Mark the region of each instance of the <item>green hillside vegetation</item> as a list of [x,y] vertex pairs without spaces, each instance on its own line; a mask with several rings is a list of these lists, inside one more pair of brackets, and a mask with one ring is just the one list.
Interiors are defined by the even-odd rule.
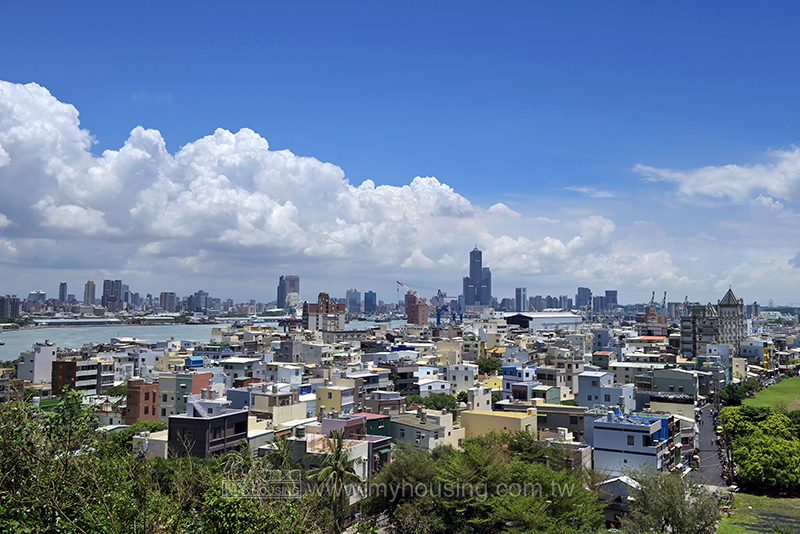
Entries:
[[[287,439],[278,440],[271,454],[256,458],[247,447],[207,461],[191,457],[146,460],[133,451],[130,440],[137,427],[117,434],[96,431],[96,420],[77,392],[69,392],[50,410],[43,410],[21,401],[0,405],[0,532],[107,533],[163,533],[238,534],[341,533],[347,526],[354,533],[377,532],[375,517],[386,518],[385,527],[395,534],[411,534],[589,533],[599,531],[604,521],[596,489],[598,478],[590,471],[569,468],[567,451],[556,445],[536,441],[529,432],[499,433],[465,439],[463,451],[441,446],[432,452],[402,447],[394,451],[394,460],[366,484],[357,477],[341,435],[324,438],[323,454],[314,460],[315,468],[307,469],[296,463]],[[676,518],[685,518],[699,509],[697,487],[665,491],[683,480],[677,474],[657,473],[641,480],[648,495],[659,494],[659,499],[641,498],[631,507],[638,521],[677,528]],[[365,496],[359,517],[348,524],[348,491],[362,491]],[[713,525],[718,517],[710,512],[689,522]],[[139,429],[160,430],[164,425],[157,422],[137,425]],[[690,532],[706,534],[710,531],[699,526]],[[695,505],[688,504],[685,495],[691,495]]]

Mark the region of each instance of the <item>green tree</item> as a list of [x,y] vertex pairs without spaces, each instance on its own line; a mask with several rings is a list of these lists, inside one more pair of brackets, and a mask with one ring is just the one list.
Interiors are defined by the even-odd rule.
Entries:
[[274,440],[274,448],[269,451],[265,457],[268,463],[274,468],[283,471],[287,471],[298,467],[298,463],[294,460],[293,453],[293,446],[285,436],[281,436]]
[[456,396],[443,393],[433,393],[421,399],[427,408],[437,410],[454,410],[457,404]]
[[427,487],[436,479],[436,462],[444,455],[455,452],[451,449],[438,450],[434,453],[404,444],[393,451],[393,459],[368,484],[368,497],[365,503],[365,510],[370,514],[387,516],[392,530],[397,534],[430,533],[445,532],[445,527],[437,503],[431,494],[418,492],[416,488]]
[[127,396],[127,381],[120,384],[112,387],[107,390],[106,394],[109,396]]
[[733,457],[738,468],[739,478],[743,486],[748,486],[760,488],[766,487],[773,490],[782,491],[797,492],[800,487],[800,442],[760,433],[756,433],[734,440]]
[[742,406],[732,406],[724,408],[720,413],[719,418],[724,427],[725,433],[728,437],[733,438],[748,435],[755,431],[757,427],[744,415]]
[[502,368],[502,360],[493,356],[482,356],[478,358],[477,363],[479,369],[479,373],[485,375],[496,374],[500,372]]
[[353,486],[360,484],[361,480],[353,468],[353,461],[344,445],[344,438],[342,432],[333,432],[331,437],[323,436],[325,454],[322,459],[321,466],[308,472],[308,480],[315,484],[318,492],[329,505],[333,516],[331,532],[338,534],[344,531],[345,522],[349,509],[349,494]]
[[720,392],[720,399],[726,406],[740,406],[747,395],[747,391],[743,386],[730,383],[723,388]]
[[758,426],[758,430],[765,435],[777,437],[786,440],[794,440],[797,431],[791,418],[786,413],[773,412],[762,422]]
[[718,498],[690,477],[683,477],[680,472],[661,472],[651,468],[633,471],[629,474],[637,483],[638,487],[632,487],[629,504],[630,513],[622,519],[622,528],[627,534],[661,533],[704,534],[714,534],[716,530],[716,523],[719,518],[719,503]]

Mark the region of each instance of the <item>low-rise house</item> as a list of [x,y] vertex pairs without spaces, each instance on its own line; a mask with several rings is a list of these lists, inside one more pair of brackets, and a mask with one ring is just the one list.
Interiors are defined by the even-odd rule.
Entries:
[[471,388],[476,384],[478,375],[478,365],[467,363],[452,365],[444,365],[439,367],[439,371],[443,379],[451,382],[451,390],[454,394]]
[[394,391],[373,391],[365,401],[365,409],[373,413],[387,415],[400,415],[405,413],[406,409],[406,398],[398,392]]
[[209,398],[208,389],[199,395],[190,395],[187,399],[187,413],[169,416],[168,441],[170,451],[179,456],[191,455],[202,458],[207,458],[233,450],[248,440],[248,420],[249,412],[245,410],[228,410],[229,400]]
[[605,416],[587,415],[585,422],[585,441],[594,448],[594,469],[612,476],[623,475],[626,469],[645,467],[650,467],[663,471],[669,470],[673,462],[670,433],[665,419],[623,415],[618,411],[608,410]]
[[461,425],[465,428],[465,437],[484,435],[494,430],[512,432],[527,431],[532,432],[535,437],[537,434],[537,417],[536,408],[530,408],[525,412],[481,411],[465,411],[460,414]]
[[339,414],[343,414],[352,413],[359,410],[355,409],[354,402],[355,388],[351,387],[339,385],[318,386],[316,393],[316,406],[318,414],[335,412]]
[[168,424],[170,416],[187,412],[187,396],[201,394],[202,390],[210,388],[213,374],[205,371],[196,373],[172,372],[159,374],[159,413],[158,420]]
[[407,414],[392,416],[391,421],[392,441],[397,444],[404,443],[409,444],[415,447],[430,450],[447,443],[447,431],[446,427],[429,419],[424,410],[420,410],[415,414]]
[[125,424],[131,425],[139,421],[153,421],[158,420],[159,394],[159,384],[141,379],[133,379],[127,381]]
[[426,397],[433,393],[451,394],[451,384],[449,381],[445,380],[429,378],[430,379],[419,379],[418,384],[421,397]]
[[579,375],[580,387],[580,392],[575,398],[577,405],[592,408],[597,405],[622,407],[625,411],[629,412],[636,409],[636,403],[633,385],[615,385],[613,372],[599,372],[585,371]]

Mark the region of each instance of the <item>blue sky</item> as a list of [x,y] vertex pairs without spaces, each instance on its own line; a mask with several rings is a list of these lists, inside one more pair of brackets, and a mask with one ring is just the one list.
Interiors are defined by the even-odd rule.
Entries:
[[[619,290],[621,302],[648,300],[651,292],[669,291],[669,300],[716,301],[730,285],[746,301],[800,302],[798,219],[798,141],[796,5],[785,1],[759,5],[741,2],[651,4],[638,2],[378,3],[80,3],[5,3],[0,10],[0,80],[8,82],[0,112],[0,144],[8,155],[6,165],[0,152],[0,186],[22,189],[0,201],[0,264],[5,274],[0,292],[21,293],[67,280],[77,293],[86,278],[122,277],[140,292],[207,290],[220,297],[271,299],[279,274],[300,274],[304,299],[324,290],[341,297],[348,287],[377,290],[381,299],[394,299],[396,279],[458,293],[471,247],[478,243],[495,275],[495,296],[513,296],[513,287],[527,285],[529,294],[574,294],[576,286]],[[135,159],[136,150],[161,142],[164,154],[150,157],[147,168],[111,163],[104,150]],[[51,143],[23,145],[32,139],[47,140],[47,120],[59,125],[65,144],[82,146],[81,128],[94,140],[75,154]],[[285,149],[298,157],[277,166],[250,153],[257,138],[268,141],[270,155]],[[227,151],[224,139],[194,145],[217,130],[254,133]],[[297,191],[281,191],[285,174],[328,199],[309,200]],[[79,114],[54,121],[54,103],[73,105]],[[397,217],[400,204],[429,211]],[[231,170],[231,158],[240,161],[243,151],[256,159]],[[56,171],[41,162],[54,158],[70,171]],[[189,202],[212,211],[183,212]],[[103,168],[99,182],[80,178]],[[416,176],[437,180],[410,187]],[[367,179],[378,189],[357,192]]]

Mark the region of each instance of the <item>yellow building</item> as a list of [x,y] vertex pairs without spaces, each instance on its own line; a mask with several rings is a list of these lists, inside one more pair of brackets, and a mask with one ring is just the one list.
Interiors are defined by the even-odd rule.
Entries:
[[493,391],[498,392],[502,392],[503,388],[503,379],[501,375],[497,375],[495,376],[487,377],[482,381],[482,385],[488,387],[492,388]]
[[339,385],[318,386],[316,394],[317,398],[316,408],[319,415],[323,410],[327,413],[333,412],[334,410],[340,414],[354,413],[354,387],[343,386]]
[[514,432],[515,431],[529,431],[537,436],[537,415],[536,408],[530,408],[525,412],[504,412],[482,411],[466,411],[460,414],[460,419],[461,425],[465,430],[465,436],[467,437],[482,435],[486,434],[493,430]]

